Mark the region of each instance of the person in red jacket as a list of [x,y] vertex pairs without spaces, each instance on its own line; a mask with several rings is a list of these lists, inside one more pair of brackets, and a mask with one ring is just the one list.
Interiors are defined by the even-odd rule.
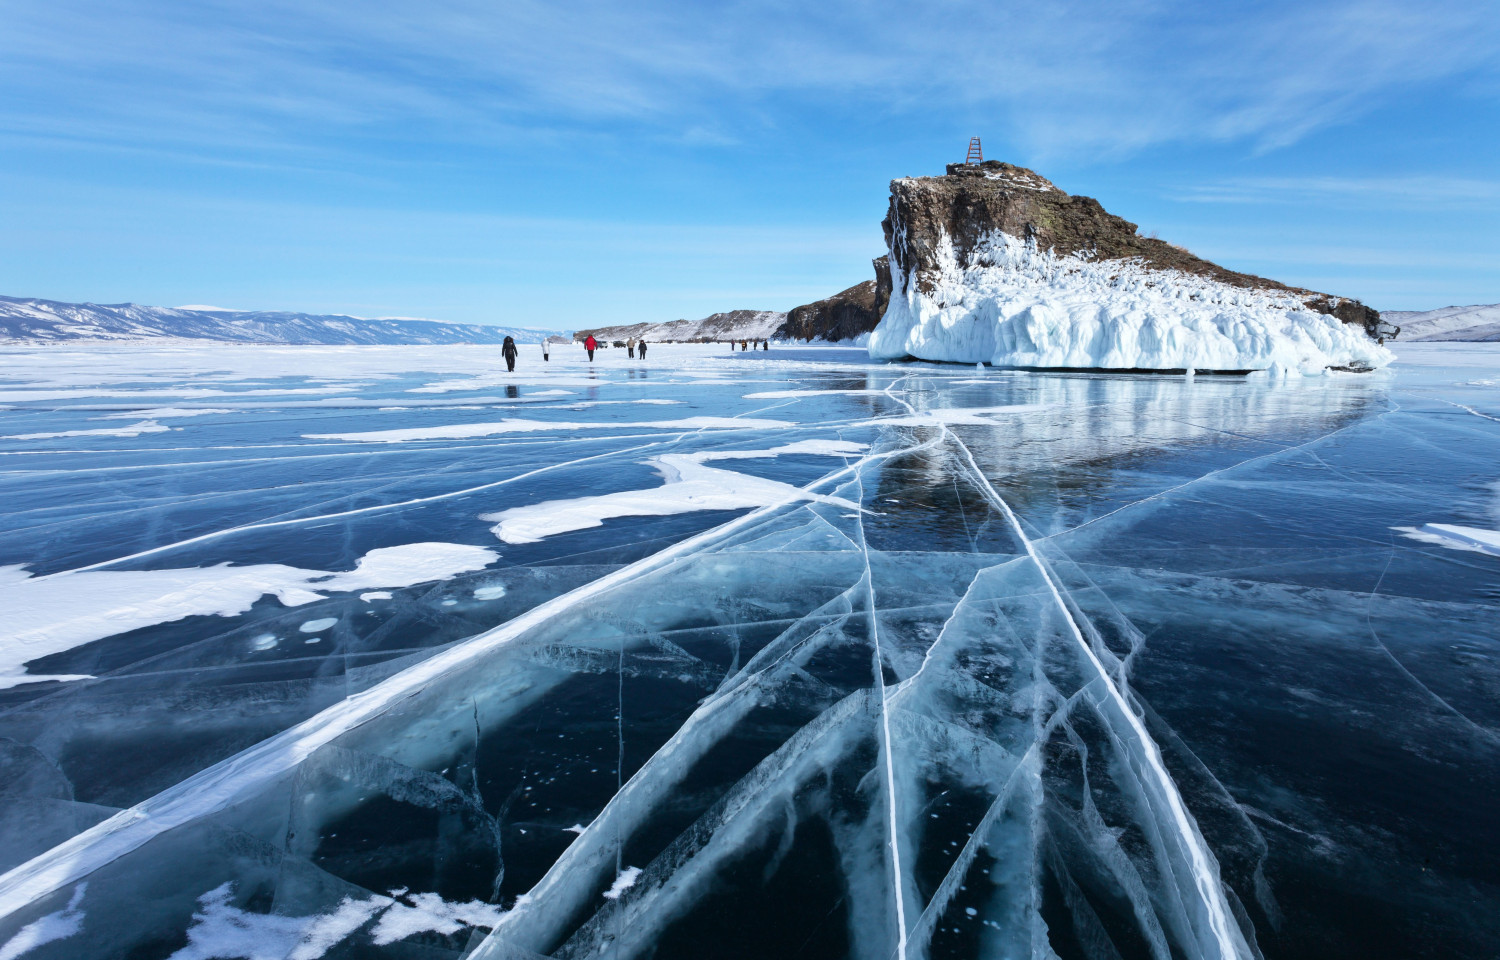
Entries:
[[590,362],[594,361],[594,354],[598,345],[594,335],[590,335],[585,338],[584,345]]

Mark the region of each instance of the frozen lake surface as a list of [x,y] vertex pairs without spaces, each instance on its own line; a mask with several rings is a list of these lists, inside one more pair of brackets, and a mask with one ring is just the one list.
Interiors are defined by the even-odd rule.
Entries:
[[648,362],[527,347],[513,376],[493,348],[83,344],[0,351],[0,958],[861,957],[1265,958],[1494,957],[1500,930],[1500,344],[1406,344],[1387,371],[1303,379],[1039,374],[923,364],[870,365],[862,350],[653,347]]

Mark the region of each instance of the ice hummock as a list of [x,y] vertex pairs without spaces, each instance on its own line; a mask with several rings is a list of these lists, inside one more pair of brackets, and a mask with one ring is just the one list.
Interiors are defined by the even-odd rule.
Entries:
[[1268,371],[1275,375],[1318,375],[1330,368],[1374,369],[1391,363],[1392,354],[1357,327],[1312,310],[1289,292],[1246,289],[1182,272],[1150,268],[1136,260],[1096,261],[1085,254],[1059,255],[997,230],[982,240],[965,263],[959,263],[950,239],[944,235],[935,254],[940,272],[928,293],[902,275],[900,266],[892,260],[894,291],[886,312],[868,343],[871,358],[885,360],[904,358],[1030,368],[1087,368],[1135,370]]

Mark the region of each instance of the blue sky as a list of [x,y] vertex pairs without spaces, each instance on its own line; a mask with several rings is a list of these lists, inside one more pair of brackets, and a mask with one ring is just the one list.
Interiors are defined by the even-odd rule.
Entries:
[[207,2],[0,0],[0,294],[58,299],[416,316],[550,327],[695,317],[733,308],[787,309],[870,277],[891,177],[939,173],[981,134],[987,157],[1024,164],[1170,240],[1226,265],[1398,310],[1500,301],[1500,23],[1492,2],[1100,3],[672,2]]

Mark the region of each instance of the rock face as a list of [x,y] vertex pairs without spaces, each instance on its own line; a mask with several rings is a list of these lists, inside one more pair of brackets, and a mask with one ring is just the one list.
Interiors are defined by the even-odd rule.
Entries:
[[661,323],[640,323],[578,330],[574,335],[574,341],[580,341],[590,335],[601,341],[643,339],[653,342],[695,342],[725,340],[764,339],[771,337],[786,323],[788,314],[774,311],[736,310],[715,314],[700,320],[680,320]]
[[893,284],[890,306],[871,341],[872,356],[993,362],[1013,366],[1214,370],[1370,368],[1390,361],[1374,339],[1398,332],[1363,303],[1225,269],[1164,241],[1138,235],[1136,225],[1109,213],[1093,198],[1069,195],[1032,170],[1000,162],[948,165],[946,176],[894,180],[885,228]]
[[823,300],[797,307],[788,313],[786,323],[777,333],[778,338],[808,340],[821,339],[831,341],[852,340],[874,330],[884,313],[889,301],[891,288],[888,256],[882,256],[873,261],[877,279],[865,281]]

